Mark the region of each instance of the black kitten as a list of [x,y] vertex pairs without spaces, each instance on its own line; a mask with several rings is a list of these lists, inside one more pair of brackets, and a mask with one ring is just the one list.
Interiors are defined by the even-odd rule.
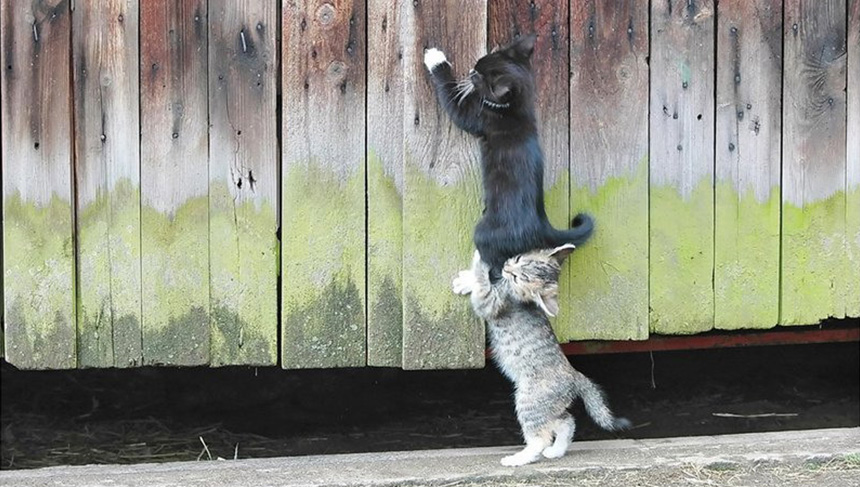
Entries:
[[424,62],[431,74],[438,98],[455,124],[463,130],[480,138],[485,207],[483,216],[475,228],[474,242],[482,258],[491,268],[494,282],[507,259],[532,250],[558,247],[567,244],[581,245],[590,237],[594,226],[591,216],[580,214],[573,219],[572,228],[562,231],[552,227],[546,216],[543,192],[543,154],[539,144],[535,112],[534,80],[530,62],[536,38],[531,35],[521,37],[510,44],[480,59],[466,79],[457,81],[443,52],[431,48],[425,52]]

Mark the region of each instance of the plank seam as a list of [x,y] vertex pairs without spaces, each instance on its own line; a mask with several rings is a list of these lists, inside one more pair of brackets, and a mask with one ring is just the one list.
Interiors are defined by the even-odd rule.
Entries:
[[369,340],[370,328],[369,324],[370,306],[369,300],[370,274],[369,262],[370,258],[369,223],[369,192],[368,169],[368,139],[369,125],[368,108],[369,74],[369,53],[370,49],[369,20],[370,1],[365,1],[364,6],[364,76],[364,105],[365,109],[364,116],[364,220],[364,238],[365,242],[364,251],[364,310],[364,365],[368,367],[369,353]]
[[712,313],[711,318],[711,329],[716,329],[716,310],[717,302],[716,287],[717,243],[717,190],[716,186],[717,176],[717,142],[718,108],[719,100],[717,96],[718,90],[719,52],[719,37],[720,25],[719,20],[720,14],[719,1],[715,0],[714,5],[714,16],[713,43],[714,47],[713,66],[713,97],[714,101],[713,110],[712,141],[713,152],[712,169],[712,225],[712,255],[711,278],[711,308]]
[[647,176],[646,206],[647,212],[647,277],[646,281],[647,295],[647,316],[645,328],[649,337],[651,333],[652,313],[651,264],[652,247],[651,208],[651,153],[652,137],[651,107],[652,91],[651,61],[653,40],[652,25],[652,18],[653,4],[652,0],[648,0],[647,19],[648,45],[648,52],[646,59],[648,78],[647,103],[647,126],[646,130],[647,134],[647,162],[646,166]]
[[785,136],[785,101],[784,97],[785,89],[785,68],[786,64],[785,55],[785,28],[786,30],[785,15],[786,9],[785,4],[785,0],[782,1],[782,20],[780,34],[782,38],[781,47],[780,92],[780,129],[781,135],[780,139],[779,162],[780,170],[779,183],[779,253],[778,288],[777,297],[778,295],[777,324],[783,324],[783,284],[784,278],[783,255],[783,241],[784,231],[783,227],[784,223],[783,212],[784,158]]
[[138,52],[138,90],[137,94],[138,102],[138,145],[139,149],[138,154],[138,196],[139,200],[138,209],[138,227],[139,253],[138,257],[140,272],[139,288],[140,324],[139,330],[140,336],[140,349],[139,366],[144,366],[146,362],[145,356],[144,337],[144,325],[145,315],[143,314],[144,304],[144,283],[143,220],[143,132],[141,128],[143,118],[143,104],[142,95],[144,86],[142,77],[144,72],[140,67],[143,55],[142,42],[143,29],[141,27],[143,20],[140,4],[137,4],[138,12],[138,28],[137,32]]
[[79,252],[79,243],[76,229],[77,215],[76,211],[78,196],[76,181],[77,177],[76,149],[75,101],[74,71],[75,67],[74,60],[74,2],[70,2],[68,7],[69,21],[69,47],[68,52],[69,66],[67,74],[69,86],[69,114],[70,146],[70,187],[71,239],[73,256],[71,260],[72,294],[72,318],[75,331],[75,343],[72,368],[77,368],[79,364],[78,356],[80,349],[80,339],[78,317],[79,304],[78,300],[80,295],[79,289],[80,281],[78,274],[79,269],[77,263]]
[[283,331],[282,308],[282,256],[284,252],[283,248],[282,227],[283,171],[283,119],[282,110],[283,106],[282,97],[283,69],[283,0],[276,0],[276,5],[278,17],[276,24],[275,55],[272,59],[277,62],[276,77],[275,109],[276,125],[275,130],[277,157],[276,175],[278,182],[276,192],[276,234],[278,253],[276,260],[276,283],[277,287],[276,294],[276,358],[275,365],[283,369],[283,344],[282,335]]

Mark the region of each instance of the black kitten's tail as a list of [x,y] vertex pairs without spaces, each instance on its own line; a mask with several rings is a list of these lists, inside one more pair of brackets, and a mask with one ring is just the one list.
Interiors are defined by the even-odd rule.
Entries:
[[587,214],[581,213],[576,215],[572,221],[570,229],[564,230],[559,230],[551,228],[548,236],[549,244],[553,247],[557,247],[569,243],[579,246],[585,243],[590,237],[594,228],[594,219]]

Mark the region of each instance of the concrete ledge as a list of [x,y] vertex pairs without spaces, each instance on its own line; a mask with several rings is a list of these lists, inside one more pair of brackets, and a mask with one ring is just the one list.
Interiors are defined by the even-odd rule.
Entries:
[[296,457],[244,460],[185,462],[164,464],[116,465],[99,465],[0,472],[0,486],[112,487],[237,486],[355,486],[412,485],[538,485],[533,483],[538,478],[546,479],[546,485],[564,485],[556,481],[561,478],[571,481],[599,476],[604,480],[613,474],[624,473],[629,482],[631,472],[655,472],[681,468],[723,471],[749,466],[789,464],[823,464],[834,459],[849,459],[850,478],[860,477],[860,428],[784,432],[642,440],[620,440],[575,442],[564,459],[546,460],[518,469],[503,467],[498,463],[501,457],[519,449],[510,447]]

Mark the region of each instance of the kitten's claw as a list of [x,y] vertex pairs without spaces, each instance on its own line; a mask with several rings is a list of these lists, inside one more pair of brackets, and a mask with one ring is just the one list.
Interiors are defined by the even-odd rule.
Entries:
[[459,272],[457,276],[454,279],[452,285],[452,289],[455,294],[464,295],[470,294],[474,285],[476,284],[475,280],[474,273],[469,270],[464,270]]
[[430,48],[425,51],[424,56],[424,63],[428,70],[432,72],[434,68],[438,66],[443,63],[447,63],[448,62],[444,53],[439,50],[434,48]]

